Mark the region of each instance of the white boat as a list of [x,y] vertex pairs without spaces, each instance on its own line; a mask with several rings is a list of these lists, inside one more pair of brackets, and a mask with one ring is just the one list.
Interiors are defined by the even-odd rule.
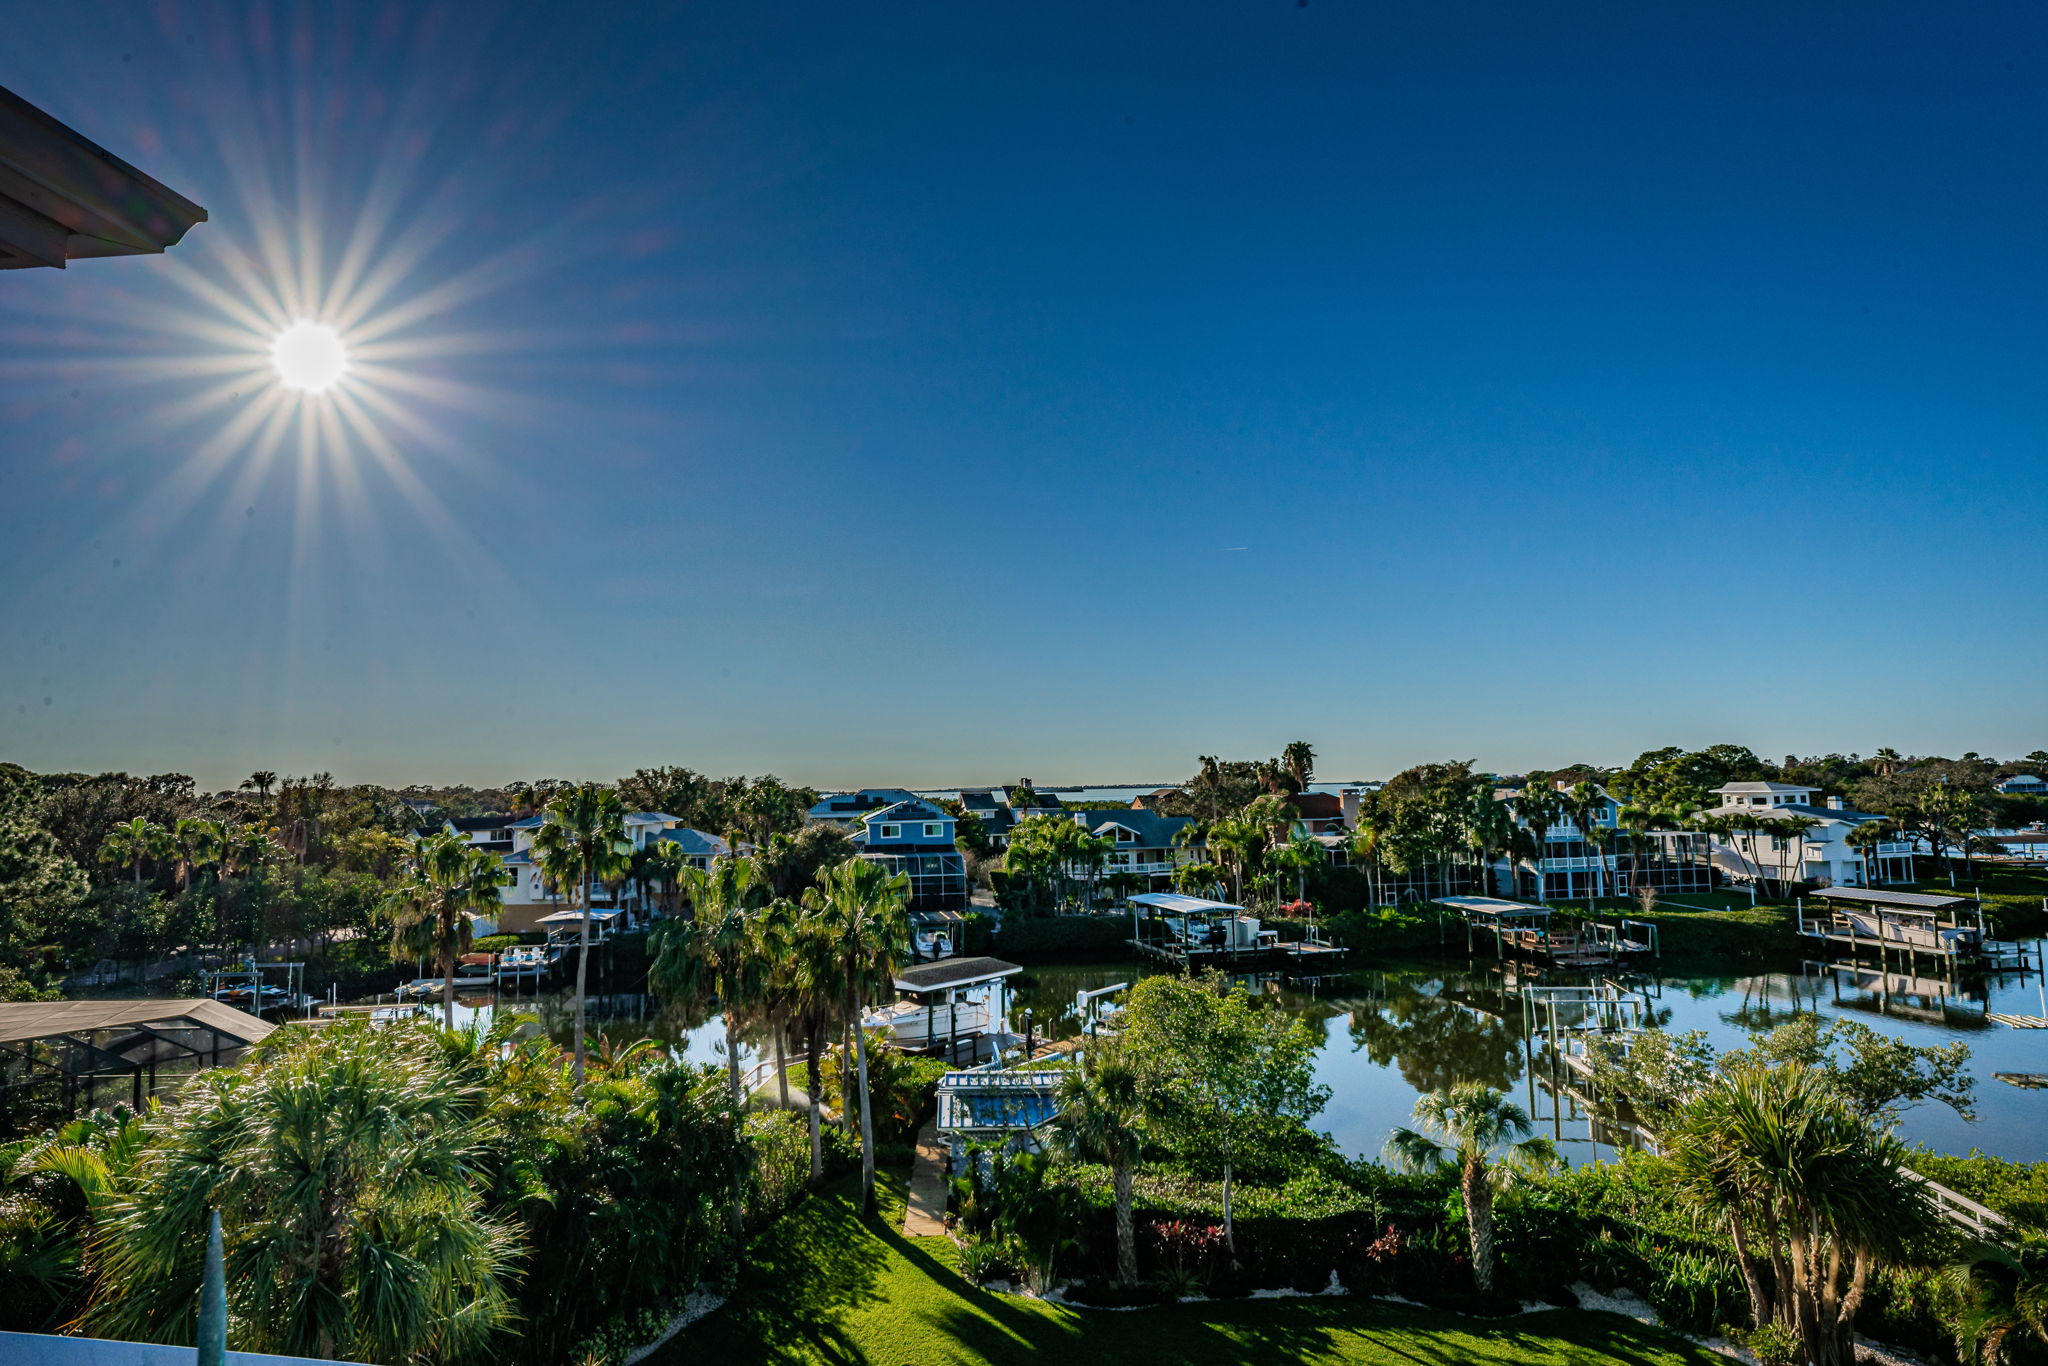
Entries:
[[944,930],[919,930],[914,937],[917,961],[934,961],[952,956],[954,952],[951,935]]
[[989,1001],[985,997],[963,999],[951,1003],[939,1001],[929,1005],[918,999],[901,1000],[870,1012],[863,1017],[863,1027],[869,1029],[888,1029],[897,1045],[905,1049],[918,1050],[944,1045],[952,1037],[967,1038],[987,1032],[994,1022]]

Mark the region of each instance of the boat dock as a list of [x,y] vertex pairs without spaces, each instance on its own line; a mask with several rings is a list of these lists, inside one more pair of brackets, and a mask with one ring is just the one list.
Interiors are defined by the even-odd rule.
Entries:
[[1468,953],[1476,952],[1479,941],[1490,935],[1498,958],[1519,957],[1559,967],[1584,968],[1613,967],[1633,955],[1661,956],[1657,925],[1644,921],[1621,919],[1616,925],[1597,921],[1570,922],[1568,928],[1559,928],[1554,908],[1492,897],[1463,895],[1438,898],[1438,904],[1460,916],[1467,929]]
[[1829,887],[1810,894],[1823,905],[1820,913],[1808,915],[1805,896],[1800,899],[1798,917],[1799,934],[1811,941],[1846,950],[1851,958],[1874,953],[1882,969],[1896,960],[1912,972],[1922,963],[2000,971],[2041,972],[2043,950],[1996,940],[1989,934],[1982,907],[1969,897],[1895,891],[1873,888]]
[[1143,893],[1127,899],[1132,918],[1132,935],[1127,941],[1140,956],[1163,962],[1185,972],[1206,969],[1273,968],[1290,977],[1319,976],[1337,973],[1349,950],[1323,941],[1319,928],[1310,925],[1301,941],[1283,941],[1277,930],[1267,928],[1242,906],[1174,893]]

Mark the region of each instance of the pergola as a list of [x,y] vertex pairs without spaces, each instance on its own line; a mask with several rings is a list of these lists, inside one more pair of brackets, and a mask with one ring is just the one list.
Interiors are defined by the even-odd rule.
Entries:
[[145,1096],[158,1088],[160,1073],[179,1080],[193,1072],[239,1059],[247,1048],[272,1034],[277,1025],[209,999],[0,1003],[0,1126],[9,1125],[16,1107],[36,1088],[56,1088],[66,1114],[121,1099],[140,1109]]
[[161,253],[207,216],[205,210],[117,157],[11,91],[0,86],[0,269],[47,267],[63,269],[74,259]]

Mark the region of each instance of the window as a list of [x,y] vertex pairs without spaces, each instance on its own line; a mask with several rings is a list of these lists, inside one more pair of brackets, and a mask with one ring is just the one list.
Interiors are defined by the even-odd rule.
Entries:
[[943,834],[943,822],[925,822],[923,826],[923,836],[927,838],[940,838]]
[[901,826],[896,824],[883,824],[878,827],[878,837],[884,839],[895,839],[901,836]]

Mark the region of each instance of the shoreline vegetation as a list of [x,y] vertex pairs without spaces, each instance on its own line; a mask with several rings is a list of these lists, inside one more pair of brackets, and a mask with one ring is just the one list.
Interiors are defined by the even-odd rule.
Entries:
[[[1856,1022],[1797,1017],[1717,1054],[1701,1035],[1643,1031],[1627,1050],[1590,1049],[1603,1122],[1651,1135],[1656,1149],[1563,1170],[1513,1097],[1460,1074],[1432,1079],[1379,1160],[1348,1156],[1316,1125],[1327,1104],[1306,1023],[1224,977],[1136,973],[1117,1027],[1062,1066],[1053,1113],[1021,1143],[970,1143],[944,1194],[946,1237],[902,1238],[902,1180],[946,1069],[858,1026],[911,956],[910,882],[805,814],[816,795],[769,778],[719,780],[663,768],[612,785],[536,783],[486,795],[442,791],[435,806],[532,815],[539,872],[559,888],[653,888],[668,917],[577,961],[564,1043],[510,1012],[470,1030],[425,1020],[281,1028],[239,1063],[197,1072],[145,1102],[78,1115],[16,1107],[0,1165],[0,1321],[7,1327],[189,1343],[207,1215],[221,1215],[232,1347],[369,1361],[618,1363],[697,1291],[730,1297],[653,1358],[1004,1362],[1057,1350],[1209,1361],[1704,1360],[1684,1338],[1579,1308],[1575,1284],[1638,1295],[1677,1333],[1734,1333],[1766,1366],[1848,1363],[1857,1331],[1941,1361],[2040,1362],[2048,1348],[2048,1166],[1906,1149],[1894,1135],[1906,1107],[1973,1104],[1967,1047],[1892,1040]],[[255,950],[304,952],[313,989],[399,968],[448,981],[499,873],[405,796],[259,772],[236,794],[202,794],[177,776],[46,779],[0,768],[1,996],[51,1000],[85,964],[116,963],[114,991],[193,990],[201,966]],[[1496,780],[1463,764],[1424,765],[1371,794],[1338,867],[1296,825],[1314,754],[1300,743],[1263,765],[1214,761],[1161,800],[1201,823],[1208,860],[1178,870],[1183,890],[1237,895],[1285,938],[1318,931],[1370,966],[1466,956],[1462,931],[1424,896],[1372,906],[1392,878],[1450,896],[1528,852]],[[1648,754],[1629,769],[1527,776],[1589,824],[1618,791],[1641,825],[1758,770],[1880,796],[1940,852],[1920,886],[1982,893],[2000,935],[2038,927],[2044,874],[1975,861],[1949,781],[1988,782],[1985,761],[1761,762],[1724,748]],[[960,848],[1003,898],[1000,917],[970,914],[957,948],[1031,962],[1127,960],[1127,916],[1071,912],[1132,888],[1089,862],[1110,852],[1078,825],[1036,815],[1020,849]],[[1792,886],[1751,899],[1726,887],[1619,898],[1597,886],[1552,908],[1656,923],[1666,966],[1797,962]],[[653,1041],[585,1034],[585,996],[645,984],[669,1022],[724,1021],[721,1065],[690,1065]],[[740,847],[699,870],[648,855],[624,836],[628,810],[667,811]],[[1940,1218],[1915,1169],[2010,1219],[2004,1242],[1983,1247]],[[743,1076],[740,1032],[779,1041],[778,1068]]]

